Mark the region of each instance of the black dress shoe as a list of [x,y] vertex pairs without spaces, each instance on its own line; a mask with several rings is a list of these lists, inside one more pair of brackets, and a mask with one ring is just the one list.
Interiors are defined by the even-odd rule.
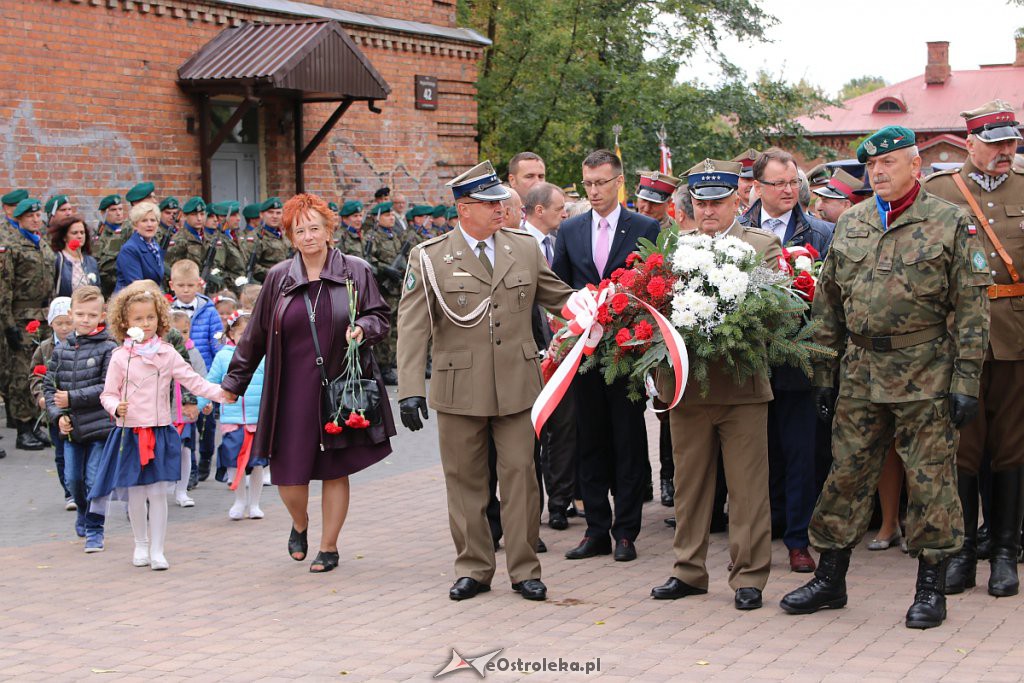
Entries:
[[539,537],[536,546],[536,553],[544,553],[548,552],[547,546]]
[[739,610],[750,610],[762,608],[762,590],[751,587],[744,587],[736,590],[735,595],[735,607]]
[[42,443],[47,447],[51,447],[53,444],[46,430],[41,426],[36,426],[32,433],[35,438]]
[[450,599],[458,601],[473,598],[478,594],[490,591],[490,586],[479,582],[469,577],[462,577],[457,580],[450,589],[449,594]]
[[16,448],[19,450],[32,451],[44,450],[47,446],[34,436],[33,432],[31,422],[19,423],[18,431],[16,439]]
[[565,513],[566,517],[569,518],[580,516],[579,512],[574,503],[569,505]]
[[382,378],[385,384],[389,386],[394,386],[398,384],[398,377],[395,368],[391,367],[382,370]]
[[616,544],[614,552],[614,561],[626,562],[635,560],[637,556],[635,545],[627,539],[619,539]]
[[674,577],[670,577],[665,583],[652,589],[650,594],[654,599],[667,600],[673,600],[695,595],[703,595],[707,593],[707,589],[703,589],[692,586]]
[[548,525],[551,529],[558,530],[564,530],[568,528],[568,520],[566,514],[560,511],[553,511],[549,513]]
[[643,493],[643,502],[648,502],[652,501],[654,497],[653,490],[653,484],[654,483],[650,482],[645,485]]
[[675,530],[677,524],[674,516],[669,518],[665,518],[664,521],[665,525]]
[[528,579],[521,582],[512,584],[512,589],[516,592],[521,594],[523,598],[529,600],[542,601],[546,599],[546,587],[540,579]]
[[660,496],[662,506],[670,507],[674,506],[674,482],[670,479],[661,479],[660,486]]
[[565,553],[566,559],[575,560],[611,554],[612,550],[610,542],[607,538],[602,539],[587,537],[585,536],[579,545]]

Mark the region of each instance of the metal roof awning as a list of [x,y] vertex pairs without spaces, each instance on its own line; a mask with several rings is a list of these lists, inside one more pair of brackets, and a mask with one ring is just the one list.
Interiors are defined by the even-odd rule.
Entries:
[[[212,193],[211,160],[230,132],[253,105],[268,99],[290,101],[293,113],[296,192],[304,191],[303,165],[355,101],[365,101],[371,112],[380,113],[373,103],[388,98],[390,87],[336,20],[319,20],[285,23],[251,23],[226,29],[192,56],[178,71],[178,84],[198,100],[200,149],[203,195],[209,201]],[[304,141],[303,103],[338,102],[338,106],[308,143]],[[243,98],[231,117],[216,131],[210,131],[210,97],[233,95]]]
[[261,97],[267,96],[300,99],[304,101],[383,100],[391,93],[389,86],[337,21],[309,21],[305,22],[272,24],[254,23],[226,29],[189,59],[178,71],[179,83],[186,90],[218,94],[233,93]]

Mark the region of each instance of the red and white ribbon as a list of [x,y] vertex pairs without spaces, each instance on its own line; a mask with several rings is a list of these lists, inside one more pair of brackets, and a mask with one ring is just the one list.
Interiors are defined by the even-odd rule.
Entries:
[[668,319],[656,309],[645,302],[631,295],[632,299],[645,308],[654,319],[665,341],[675,381],[673,393],[670,401],[665,401],[669,406],[663,410],[654,409],[657,414],[676,407],[681,399],[688,377],[688,358],[684,340]]

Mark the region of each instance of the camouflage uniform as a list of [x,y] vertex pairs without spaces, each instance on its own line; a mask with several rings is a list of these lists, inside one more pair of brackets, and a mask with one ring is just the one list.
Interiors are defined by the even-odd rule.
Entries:
[[[380,290],[391,309],[391,328],[388,338],[374,347],[374,353],[382,368],[396,367],[397,336],[397,312],[402,293],[402,280],[406,264],[403,260],[396,258],[402,253],[403,239],[395,231],[375,226],[367,235],[367,239],[371,242],[369,262],[374,269]],[[397,259],[398,264],[392,268]]]
[[263,282],[269,269],[290,257],[291,251],[289,244],[280,233],[275,234],[269,226],[262,225],[259,238],[257,244],[255,266],[253,270],[253,279],[257,282]]
[[238,243],[245,266],[243,274],[247,274],[250,258],[255,251],[259,241],[259,230],[245,226],[241,226],[236,233]]
[[364,250],[366,243],[363,238],[361,229],[349,227],[344,224],[340,224],[338,231],[335,246],[344,254],[356,256],[360,258],[364,258],[365,254]]
[[[18,328],[21,338],[21,349],[5,349],[5,364],[8,374],[6,396],[13,420],[24,422],[32,420],[38,415],[38,407],[33,404],[29,384],[33,351],[38,341],[48,338],[49,330],[46,319],[54,277],[54,255],[45,238],[41,238],[38,247],[12,228],[8,228],[1,239],[0,270],[0,328]],[[25,331],[26,325],[33,320],[40,321],[41,325],[34,335]]]
[[105,299],[109,299],[116,285],[116,258],[121,248],[131,234],[130,230],[126,230],[123,226],[116,226],[102,221],[97,228],[92,247],[92,254],[96,258],[100,273],[100,286]]
[[679,225],[670,215],[666,213],[665,217],[659,221],[659,227],[661,231],[669,230],[673,229],[679,231]]
[[245,275],[246,263],[239,243],[226,232],[217,232],[213,242],[216,248],[213,267],[208,280],[208,291],[218,291],[223,288],[236,289],[235,280]]
[[[982,362],[988,341],[989,307],[985,289],[991,282],[988,265],[971,221],[953,205],[922,191],[911,206],[884,231],[875,202],[863,202],[842,215],[820,277],[811,311],[822,322],[814,340],[838,351],[842,358],[816,365],[815,386],[832,388],[842,376],[833,427],[834,464],[814,512],[809,531],[811,544],[820,551],[852,548],[865,534],[872,510],[873,497],[887,451],[893,442],[906,468],[908,493],[907,538],[911,554],[933,564],[958,551],[963,541],[963,522],[954,469],[958,434],[951,421],[947,394],[978,395]],[[893,350],[873,350],[886,347],[885,338],[914,334],[931,340]]]

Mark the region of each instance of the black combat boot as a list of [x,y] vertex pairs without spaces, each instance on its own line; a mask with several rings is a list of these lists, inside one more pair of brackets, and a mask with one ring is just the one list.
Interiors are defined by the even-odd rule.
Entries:
[[41,424],[33,429],[33,436],[47,447],[51,447],[53,445],[49,437],[48,431]]
[[978,490],[978,477],[958,468],[958,493],[963,508],[964,524],[964,539],[962,549],[955,555],[951,557],[947,565],[945,583],[945,595],[962,593],[966,588],[973,588],[976,584],[978,520],[979,505]]
[[1019,581],[1017,569],[1017,558],[1020,541],[1020,532],[1024,510],[1024,503],[1021,499],[1024,468],[1018,468],[1006,471],[992,473],[992,519],[991,523],[993,543],[993,549],[989,560],[991,569],[988,587],[989,594],[996,597],[1005,597],[1017,595],[1019,591]]
[[946,616],[946,602],[944,594],[947,558],[935,564],[930,564],[921,556],[919,564],[914,602],[909,609],[906,616],[906,628],[924,629],[933,628],[941,625]]
[[33,425],[31,420],[17,423],[17,431],[16,448],[20,450],[35,451],[46,449],[46,445],[35,437],[33,433]]
[[825,608],[839,609],[847,605],[846,577],[852,552],[852,548],[840,550],[828,550],[821,552],[818,565],[813,578],[808,583],[784,596],[780,603],[783,610],[791,614],[809,614]]
[[212,456],[206,456],[200,455],[198,463],[198,482],[204,482],[209,478],[212,460]]

